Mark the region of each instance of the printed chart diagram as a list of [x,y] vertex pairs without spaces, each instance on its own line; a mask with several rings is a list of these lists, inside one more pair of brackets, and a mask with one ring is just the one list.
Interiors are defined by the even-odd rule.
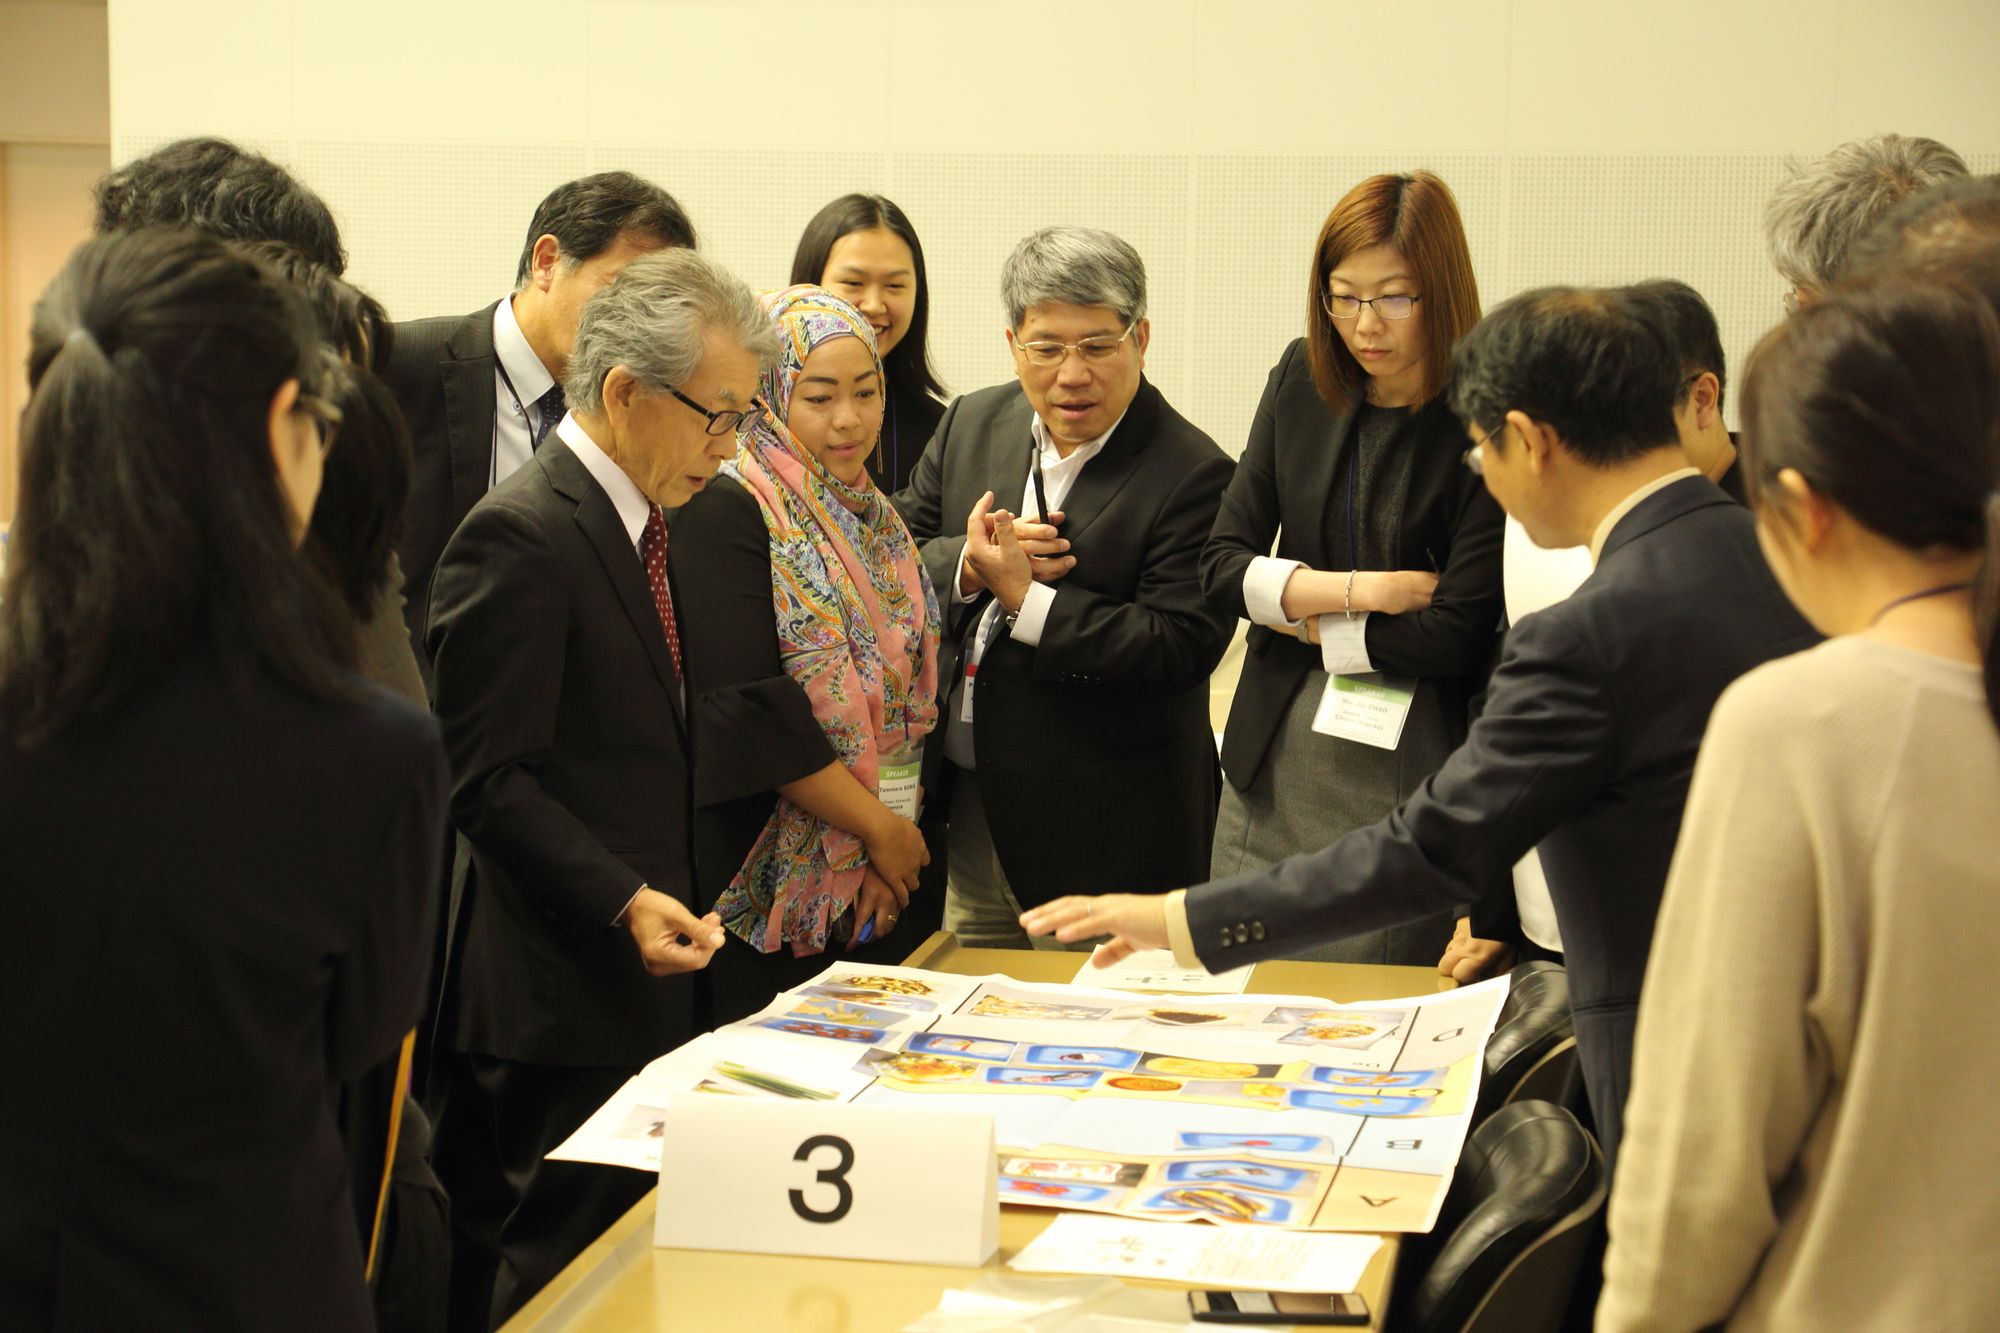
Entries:
[[673,1098],[727,1096],[927,1108],[988,1115],[994,1123],[1000,1201],[1160,1220],[1212,1220],[1311,1230],[1426,1231],[1433,1225],[1462,1147],[1476,1097],[1483,1050],[1508,989],[1504,978],[1445,993],[1348,1005],[1291,995],[1162,996],[838,963],[754,1016],[692,1041],[648,1066],[550,1156],[658,1170],[662,1109]]

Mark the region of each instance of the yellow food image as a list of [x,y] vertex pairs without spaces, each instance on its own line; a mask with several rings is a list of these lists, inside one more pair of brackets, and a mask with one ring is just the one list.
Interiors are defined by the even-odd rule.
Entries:
[[1280,1100],[1284,1098],[1288,1090],[1285,1086],[1266,1082],[1249,1082],[1243,1086],[1243,1095],[1247,1097]]
[[1256,1221],[1267,1208],[1263,1201],[1249,1196],[1212,1188],[1186,1188],[1166,1191],[1159,1198],[1159,1204],[1178,1206],[1200,1211],[1222,1218],[1239,1221]]
[[914,979],[885,976],[841,976],[836,979],[838,984],[854,988],[872,990],[888,993],[918,996],[926,996],[933,993],[932,987],[927,983]]
[[916,1083],[951,1082],[973,1077],[980,1066],[976,1062],[944,1056],[903,1052],[883,1060],[878,1067],[878,1072],[885,1076]]
[[1157,1056],[1147,1061],[1145,1069],[1156,1073],[1194,1078],[1221,1079],[1251,1078],[1257,1074],[1257,1065],[1249,1063],[1226,1062],[1167,1056]]
[[1380,1030],[1381,1024],[1365,1020],[1315,1020],[1305,1025],[1304,1032],[1311,1040],[1326,1041],[1336,1041],[1371,1036]]

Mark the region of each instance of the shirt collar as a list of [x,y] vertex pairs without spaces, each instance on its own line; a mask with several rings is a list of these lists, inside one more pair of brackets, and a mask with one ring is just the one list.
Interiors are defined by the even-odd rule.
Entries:
[[493,331],[496,356],[499,364],[520,400],[519,404],[524,410],[541,398],[555,383],[553,376],[543,365],[520,327],[512,306],[513,296],[499,301],[495,310]]
[[1031,413],[1031,435],[1038,449],[1043,453],[1052,457],[1052,465],[1060,461],[1078,465],[1099,452],[1122,422],[1126,414],[1122,414],[1103,434],[1073,450],[1067,459],[1061,459],[1054,437],[1038,413]]
[[1597,563],[1608,537],[1617,524],[1648,497],[1670,485],[1684,479],[1701,475],[1698,469],[1690,466],[1679,469],[1652,480],[1636,489],[1610,511],[1599,524],[1589,544],[1589,552],[1593,566]]
[[607,455],[572,416],[566,414],[554,431],[571,450],[611,500],[636,549],[651,514],[652,505],[625,471]]

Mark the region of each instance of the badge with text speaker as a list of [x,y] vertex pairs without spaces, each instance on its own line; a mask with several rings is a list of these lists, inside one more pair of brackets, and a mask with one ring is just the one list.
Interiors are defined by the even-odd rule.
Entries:
[[973,1267],[981,1265],[998,1250],[998,1206],[992,1121],[984,1116],[830,1103],[764,1102],[690,1094],[675,1097],[662,1113],[660,1189],[655,1234],[656,1246]]

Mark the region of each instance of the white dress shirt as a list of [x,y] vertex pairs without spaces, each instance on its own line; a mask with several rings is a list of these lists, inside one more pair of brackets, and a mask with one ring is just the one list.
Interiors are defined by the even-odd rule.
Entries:
[[517,323],[510,295],[495,307],[493,332],[496,358],[494,385],[496,404],[488,488],[509,476],[532,456],[534,437],[530,430],[541,428],[539,401],[556,382],[550,372],[545,368]]
[[[1039,469],[1051,512],[1059,512],[1085,465],[1100,452],[1123,419],[1123,415],[1100,436],[1073,449],[1065,458],[1038,413],[1031,417],[1031,434],[1035,449],[1035,467]],[[1027,590],[1008,636],[1037,647],[1059,589],[1034,579]],[[945,729],[945,754],[959,768],[974,769],[973,711],[966,710],[963,720],[954,713]],[[995,597],[984,610],[961,668],[961,680],[955,683],[961,690],[965,667],[976,669],[1005,611]],[[1024,484],[1024,495],[1016,512],[1026,520],[1041,521],[1042,515],[1032,469]],[[962,593],[965,558],[963,550],[950,593],[952,604],[963,605],[974,599]],[[955,704],[960,696],[956,688],[951,697]]]

